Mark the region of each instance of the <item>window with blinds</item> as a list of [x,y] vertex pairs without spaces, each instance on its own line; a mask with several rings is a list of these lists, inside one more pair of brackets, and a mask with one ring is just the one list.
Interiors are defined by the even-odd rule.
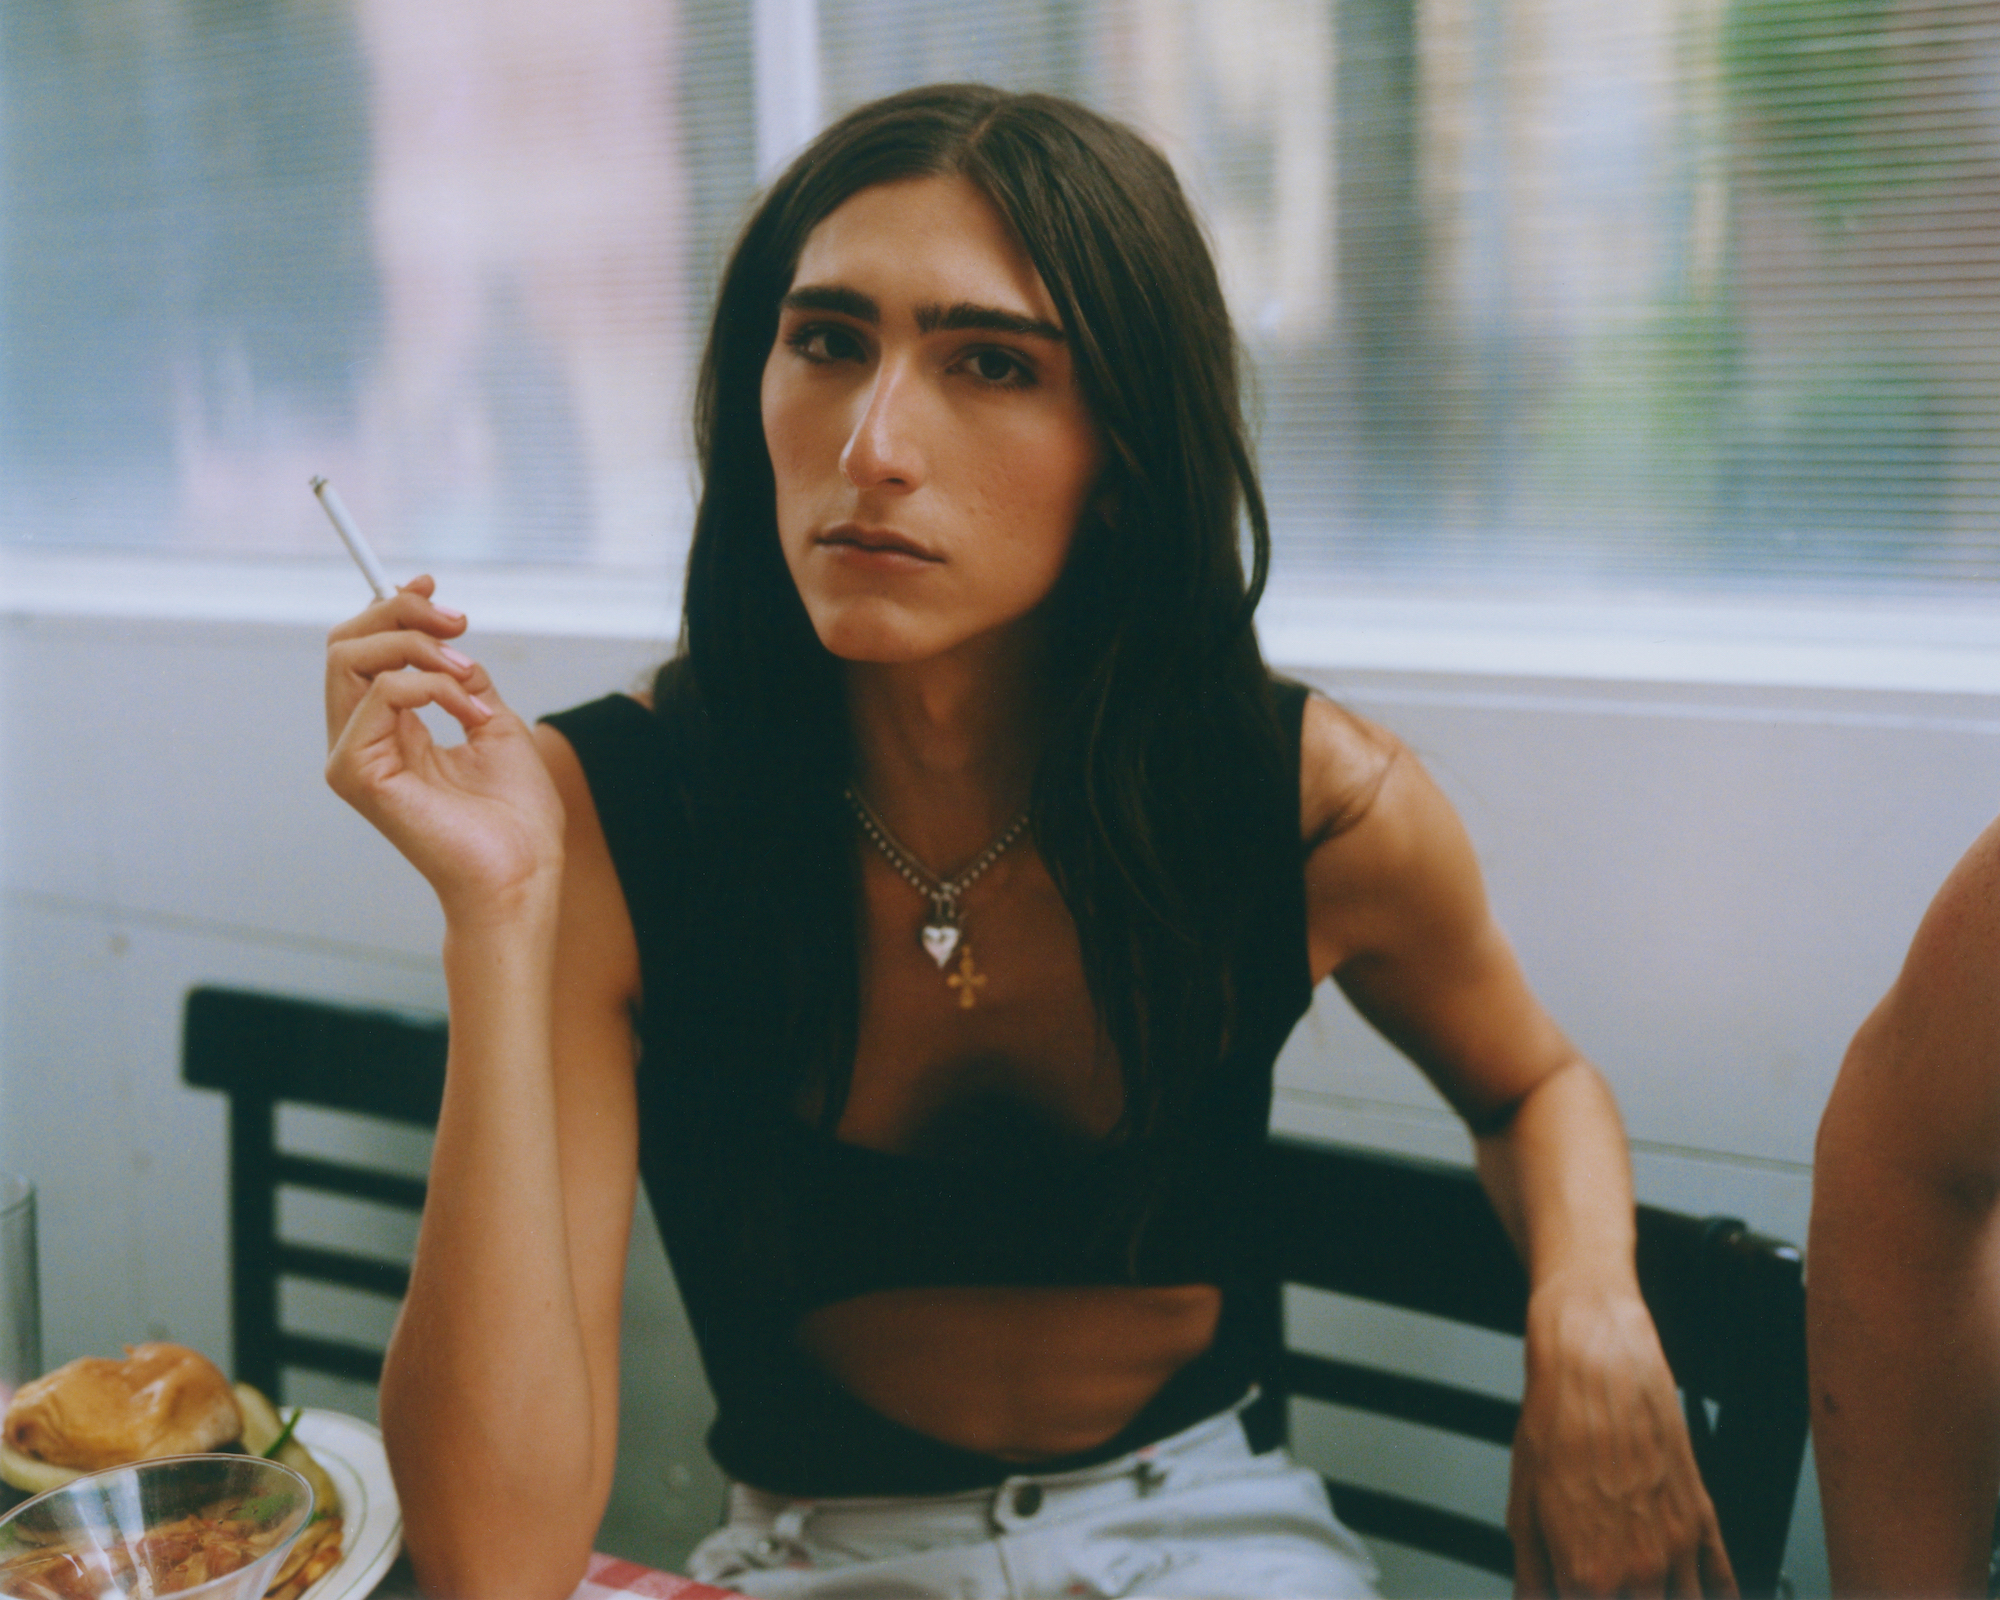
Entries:
[[1284,575],[1414,588],[1960,592],[2000,575],[2000,0],[1079,0],[594,0],[127,0],[114,8],[8,0],[0,26],[0,535],[12,542],[282,555],[326,550],[305,479],[326,472],[387,552],[404,560],[574,563],[665,572],[679,560],[692,501],[687,390],[719,261],[772,160],[822,119],[908,83],[965,77],[1071,94],[1139,124],[1169,150],[1207,219],[1254,372],[1253,408]]

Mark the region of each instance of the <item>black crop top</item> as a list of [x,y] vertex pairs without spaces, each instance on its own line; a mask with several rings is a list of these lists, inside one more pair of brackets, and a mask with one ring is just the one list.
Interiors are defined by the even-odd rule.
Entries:
[[[1239,968],[1238,1031],[1228,1059],[1200,1087],[1167,1195],[1130,1260],[1124,1235],[1087,1225],[1121,1194],[1131,1159],[1125,1148],[1051,1139],[1024,1125],[1021,1139],[987,1141],[991,1161],[939,1163],[842,1143],[789,1114],[749,1114],[725,1092],[735,1063],[725,1041],[700,1060],[671,1060],[661,1029],[639,1014],[640,1168],[718,1407],[710,1451],[730,1477],[778,1493],[808,1497],[950,1493],[998,1484],[1020,1465],[960,1449],[904,1427],[860,1401],[801,1353],[793,1333],[808,1310],[876,1290],[939,1285],[1216,1284],[1224,1297],[1214,1343],[1179,1372],[1124,1431],[1092,1452],[1036,1466],[1054,1472],[1116,1458],[1233,1404],[1268,1371],[1277,1346],[1272,1281],[1260,1248],[1261,1170],[1276,1054],[1310,1001],[1302,859],[1295,847],[1273,855],[1302,865],[1258,886],[1253,949]],[[674,993],[675,958],[692,931],[676,925],[676,885],[692,850],[677,742],[664,720],[632,698],[617,694],[548,718],[577,751],[633,922],[645,996]],[[1296,845],[1299,741],[1306,691],[1276,683],[1293,803],[1273,817]],[[755,951],[724,963],[752,982]]]

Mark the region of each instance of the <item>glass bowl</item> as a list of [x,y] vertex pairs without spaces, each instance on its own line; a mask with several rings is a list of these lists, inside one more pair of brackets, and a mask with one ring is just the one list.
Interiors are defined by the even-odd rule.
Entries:
[[273,1461],[242,1455],[208,1454],[158,1458],[104,1470],[33,1498],[0,1519],[0,1595],[15,1600],[145,1600],[172,1595],[202,1600],[258,1600],[313,1512],[313,1491],[303,1476]]

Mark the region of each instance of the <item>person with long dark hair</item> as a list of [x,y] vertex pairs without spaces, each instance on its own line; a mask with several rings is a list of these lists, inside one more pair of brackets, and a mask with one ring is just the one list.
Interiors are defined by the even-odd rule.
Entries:
[[[1634,1272],[1631,1176],[1612,1098],[1526,988],[1451,807],[1391,735],[1267,672],[1252,628],[1269,533],[1239,408],[1236,346],[1208,250],[1167,162],[1131,131],[1064,100],[956,85],[914,91],[863,107],[824,132],[763,198],[725,272],[697,398],[702,484],[680,648],[643,697],[615,695],[527,728],[451,641],[466,627],[422,577],[332,633],[329,777],[427,876],[443,902],[452,1048],[421,1242],[382,1384],[382,1415],[419,1578],[436,1595],[561,1596],[577,1581],[611,1485],[621,1282],[636,1179],[646,1181],[719,1409],[709,1445],[733,1483],[729,1523],[695,1552],[694,1571],[755,1595],[1366,1594],[1372,1569],[1310,1473],[1250,1443],[1238,1415],[1273,1356],[1257,1187],[1277,1050],[1327,976],[1432,1078],[1473,1130],[1482,1175],[1530,1270],[1527,1382],[1510,1513],[1524,1590],[1729,1592],[1729,1568]],[[464,742],[434,746],[414,712],[434,704],[459,721]]]

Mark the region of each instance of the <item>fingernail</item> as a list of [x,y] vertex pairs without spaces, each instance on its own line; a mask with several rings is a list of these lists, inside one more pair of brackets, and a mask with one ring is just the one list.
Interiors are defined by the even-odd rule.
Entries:
[[471,703],[485,716],[489,718],[494,715],[493,708],[478,696],[470,696]]
[[462,620],[465,614],[461,611],[433,601],[433,607],[440,614],[449,619],[456,620]]
[[470,670],[474,665],[473,660],[447,645],[440,645],[440,652],[447,661],[461,669]]

